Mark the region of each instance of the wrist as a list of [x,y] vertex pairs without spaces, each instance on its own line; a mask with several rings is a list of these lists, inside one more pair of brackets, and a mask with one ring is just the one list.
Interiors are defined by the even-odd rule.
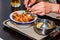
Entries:
[[56,12],[57,13],[59,9],[59,4],[52,4],[52,9],[51,7],[52,11],[52,12]]
[[60,5],[59,3],[59,8],[58,13],[60,13]]

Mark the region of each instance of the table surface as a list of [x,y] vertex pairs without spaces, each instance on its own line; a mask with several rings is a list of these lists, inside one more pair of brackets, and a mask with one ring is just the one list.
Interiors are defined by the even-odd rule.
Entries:
[[[10,2],[12,0],[7,1],[9,0],[3,0],[5,1],[1,0],[0,1],[0,38],[1,38],[5,40],[31,40],[31,39],[19,33],[15,32],[15,31],[8,28],[3,25],[2,22],[8,19],[9,19],[9,14],[11,13],[11,9]],[[41,18],[45,18],[53,21],[57,24],[55,25],[59,25],[60,27],[60,20],[55,19],[47,16],[41,16],[43,17],[39,16]],[[60,38],[60,34],[59,34],[53,39],[55,40],[59,40]],[[21,5],[21,9],[25,9],[24,5]],[[23,4],[23,0],[21,2],[21,4]]]

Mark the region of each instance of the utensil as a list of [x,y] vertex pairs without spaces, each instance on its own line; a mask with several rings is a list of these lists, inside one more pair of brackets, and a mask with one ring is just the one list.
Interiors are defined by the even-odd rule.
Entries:
[[47,19],[43,19],[42,31],[42,34],[45,34],[45,32],[47,25]]
[[29,12],[30,12],[29,9],[30,9],[30,5],[29,5],[25,8],[28,8],[24,11]]

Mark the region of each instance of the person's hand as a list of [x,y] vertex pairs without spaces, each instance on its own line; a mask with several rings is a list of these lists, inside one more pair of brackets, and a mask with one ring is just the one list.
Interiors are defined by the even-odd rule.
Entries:
[[25,7],[33,5],[36,1],[37,0],[24,0],[24,3]]
[[56,4],[45,2],[40,2],[36,4],[37,5],[32,6],[30,10],[31,12],[32,13],[37,14],[41,16],[42,16],[50,12],[54,12],[58,11],[58,5]]

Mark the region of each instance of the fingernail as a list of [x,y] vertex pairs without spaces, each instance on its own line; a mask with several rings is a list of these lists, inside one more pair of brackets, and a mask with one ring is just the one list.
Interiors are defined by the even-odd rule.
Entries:
[[27,4],[25,7],[27,8]]
[[30,10],[29,10],[30,12],[32,11]]
[[28,4],[28,8],[30,5],[31,4]]

